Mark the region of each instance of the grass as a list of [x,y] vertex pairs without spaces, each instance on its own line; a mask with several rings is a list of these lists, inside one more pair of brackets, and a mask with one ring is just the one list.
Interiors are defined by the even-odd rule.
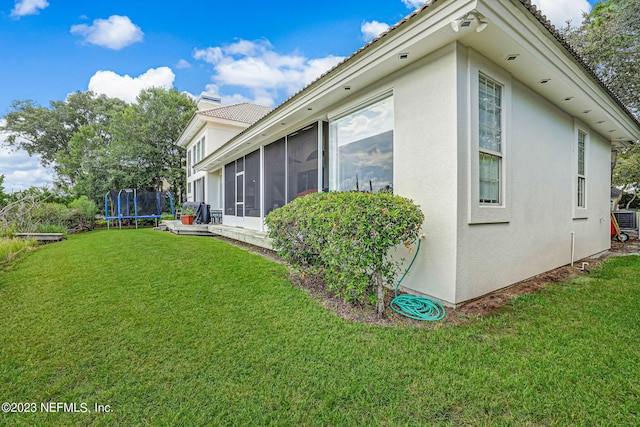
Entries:
[[[511,311],[458,327],[422,328],[369,326],[346,321],[326,311],[288,281],[286,267],[213,239],[173,235],[147,230],[104,230],[70,237],[66,241],[45,246],[16,261],[0,272],[0,402],[36,402],[37,413],[0,413],[0,425],[48,426],[73,425],[190,425],[274,425],[585,426],[640,425],[640,307],[640,257],[615,258],[593,273],[515,300]],[[85,403],[90,413],[43,412],[41,402]],[[109,405],[110,413],[95,413],[94,404]]]

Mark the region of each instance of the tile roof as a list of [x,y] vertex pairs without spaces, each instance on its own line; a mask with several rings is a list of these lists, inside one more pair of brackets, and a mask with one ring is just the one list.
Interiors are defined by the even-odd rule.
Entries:
[[218,118],[240,122],[244,123],[253,124],[270,112],[271,108],[255,104],[245,103],[237,103],[239,104],[234,104],[222,106],[196,112],[197,114],[205,116]]

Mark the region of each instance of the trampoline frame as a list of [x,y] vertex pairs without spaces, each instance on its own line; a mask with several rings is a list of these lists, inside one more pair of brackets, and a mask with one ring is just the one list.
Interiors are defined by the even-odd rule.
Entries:
[[[113,216],[109,215],[109,200],[111,192],[107,192],[104,199],[105,205],[105,218],[107,222],[107,228],[110,229],[110,221],[118,221],[118,225],[121,230],[122,227],[122,221],[125,219],[135,219],[136,229],[138,228],[138,219],[155,219],[156,228],[158,225],[158,219],[162,217],[162,212],[155,215],[138,215],[138,210],[137,189],[121,189],[118,191],[117,204],[117,216]],[[126,205],[129,206],[132,200],[134,210],[133,215],[122,213],[121,196],[124,191],[126,198]],[[169,202],[171,211],[171,215],[175,215],[174,203],[171,193],[166,192],[169,197]],[[159,198],[161,193],[165,193],[156,191],[156,199],[159,203]],[[133,200],[129,199],[132,194]],[[117,201],[112,200],[112,204]]]

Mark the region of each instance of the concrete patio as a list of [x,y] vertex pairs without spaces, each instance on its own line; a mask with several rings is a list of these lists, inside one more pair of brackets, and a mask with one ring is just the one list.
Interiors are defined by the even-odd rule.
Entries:
[[179,220],[163,220],[159,228],[164,229],[178,235],[218,236],[224,237],[267,249],[272,249],[272,242],[265,232],[237,227],[228,226],[220,224],[201,224],[185,225]]

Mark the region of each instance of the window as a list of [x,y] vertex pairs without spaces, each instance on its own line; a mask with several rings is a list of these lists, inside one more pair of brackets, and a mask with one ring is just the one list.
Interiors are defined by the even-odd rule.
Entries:
[[192,152],[190,148],[187,152],[187,177],[190,177],[192,173]]
[[195,194],[194,197],[194,201],[199,202],[203,202],[204,200],[204,178],[201,178],[194,181],[194,190]]
[[193,150],[193,164],[195,164],[202,160],[204,158],[205,146],[204,148],[205,139],[203,136],[193,147],[192,152]]
[[364,191],[368,192],[393,191],[393,143],[394,121],[393,96],[386,97],[338,118],[330,123],[330,149],[332,157],[330,180],[330,189],[340,191]]
[[468,80],[457,87],[463,92],[468,90],[468,134],[464,131],[461,135],[468,135],[468,158],[469,172],[464,181],[469,186],[468,201],[469,224],[490,224],[509,223],[512,219],[513,206],[511,202],[513,166],[510,160],[513,147],[510,141],[511,130],[512,86],[512,77],[505,70],[473,50],[468,50]]
[[479,126],[479,200],[481,204],[500,205],[502,201],[501,188],[502,164],[502,86],[481,74],[479,74],[479,93],[478,104],[479,118],[478,122]]
[[577,198],[576,200],[578,208],[586,208],[586,185],[585,162],[586,140],[587,134],[579,129],[578,133],[577,144]]

